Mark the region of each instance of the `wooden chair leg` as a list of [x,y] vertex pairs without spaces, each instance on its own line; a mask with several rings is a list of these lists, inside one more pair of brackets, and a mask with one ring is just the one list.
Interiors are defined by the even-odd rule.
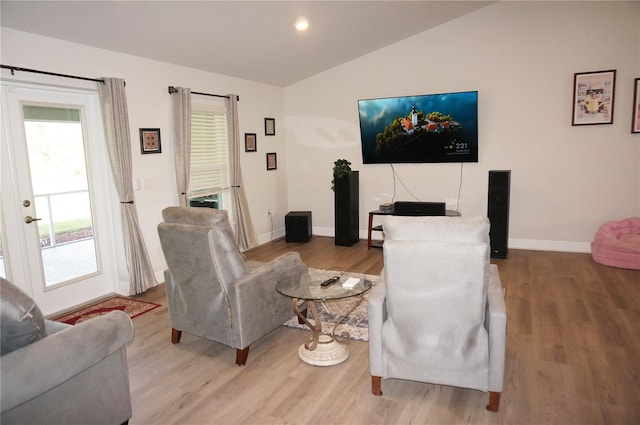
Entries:
[[249,346],[245,347],[247,348],[241,349],[237,349],[236,354],[236,364],[240,366],[242,366],[246,365],[247,360],[249,352]]
[[379,376],[371,376],[372,380],[371,379],[372,385],[372,394],[376,396],[380,396],[382,395],[381,384],[381,377]]
[[495,412],[499,410],[500,399],[501,393],[497,392],[489,392],[489,403],[486,408],[490,411]]
[[171,331],[172,331],[171,336],[171,342],[174,344],[176,344],[180,342],[182,331],[172,328]]

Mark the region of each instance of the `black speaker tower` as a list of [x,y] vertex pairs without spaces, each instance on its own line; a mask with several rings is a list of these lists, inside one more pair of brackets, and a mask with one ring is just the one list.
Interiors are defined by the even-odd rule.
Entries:
[[488,202],[487,215],[491,224],[490,234],[491,258],[507,258],[508,252],[509,205],[510,201],[510,170],[489,170],[488,191]]
[[351,175],[345,178],[335,179],[334,187],[335,191],[335,245],[344,246],[350,246],[359,241],[359,171],[352,171]]

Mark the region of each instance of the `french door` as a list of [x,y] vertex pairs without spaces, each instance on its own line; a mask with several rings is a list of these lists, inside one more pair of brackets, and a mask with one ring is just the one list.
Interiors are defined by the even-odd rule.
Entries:
[[34,86],[2,82],[2,115],[3,125],[1,158],[2,232],[0,239],[0,272],[34,299],[45,314],[51,314],[116,291],[112,222],[109,218],[112,205],[110,180],[97,92]]

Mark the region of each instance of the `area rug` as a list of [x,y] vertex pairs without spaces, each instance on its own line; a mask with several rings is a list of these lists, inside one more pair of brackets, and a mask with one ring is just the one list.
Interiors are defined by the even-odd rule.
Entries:
[[161,306],[158,304],[135,300],[130,298],[119,296],[114,296],[104,300],[58,317],[52,320],[69,324],[74,325],[93,318],[107,313],[111,311],[120,310],[126,313],[132,318],[139,316]]
[[[335,335],[340,338],[347,338],[362,341],[368,341],[368,302],[369,292],[365,294],[362,303],[335,329]],[[333,332],[336,318],[337,319],[345,313],[358,301],[355,297],[342,300],[328,301],[320,303],[316,303],[323,333],[329,335]],[[309,273],[312,278],[322,281],[332,276],[338,275],[346,278],[350,277],[363,278],[369,280],[375,285],[379,276],[347,272],[309,268]],[[298,323],[298,317],[294,315],[291,319],[284,323],[285,326],[305,330],[309,330],[307,325]]]

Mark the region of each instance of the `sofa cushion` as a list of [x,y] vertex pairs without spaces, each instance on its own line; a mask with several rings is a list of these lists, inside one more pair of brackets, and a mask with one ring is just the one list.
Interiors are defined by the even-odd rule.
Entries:
[[385,238],[396,240],[445,241],[465,242],[474,243],[478,242],[485,243],[489,243],[489,235],[490,223],[487,217],[479,216],[460,217],[438,216],[388,216],[384,218],[383,226]]
[[[234,234],[229,222],[227,211],[200,207],[166,207],[162,212],[164,222],[158,226],[164,229],[159,237],[166,240],[163,245],[165,257],[167,256],[167,250],[180,249],[175,247],[183,247],[176,238],[179,238],[178,233],[188,231],[195,235],[204,230],[210,232],[207,240],[203,241],[205,246],[215,245],[220,249],[214,249],[211,254],[216,257],[213,264],[218,270],[223,285],[228,285],[233,281],[248,272],[244,257],[237,247]],[[194,261],[190,257],[189,262]],[[168,256],[174,258],[173,254]]]
[[5,279],[0,278],[0,317],[1,337],[0,350],[2,355],[4,355],[34,342],[45,337],[45,325],[42,313],[34,301],[26,294],[17,287]]
[[226,210],[221,210],[209,208],[173,207],[167,207],[162,212],[164,221],[168,223],[172,223],[189,224],[203,226],[214,226],[223,221],[228,219],[228,214]]

